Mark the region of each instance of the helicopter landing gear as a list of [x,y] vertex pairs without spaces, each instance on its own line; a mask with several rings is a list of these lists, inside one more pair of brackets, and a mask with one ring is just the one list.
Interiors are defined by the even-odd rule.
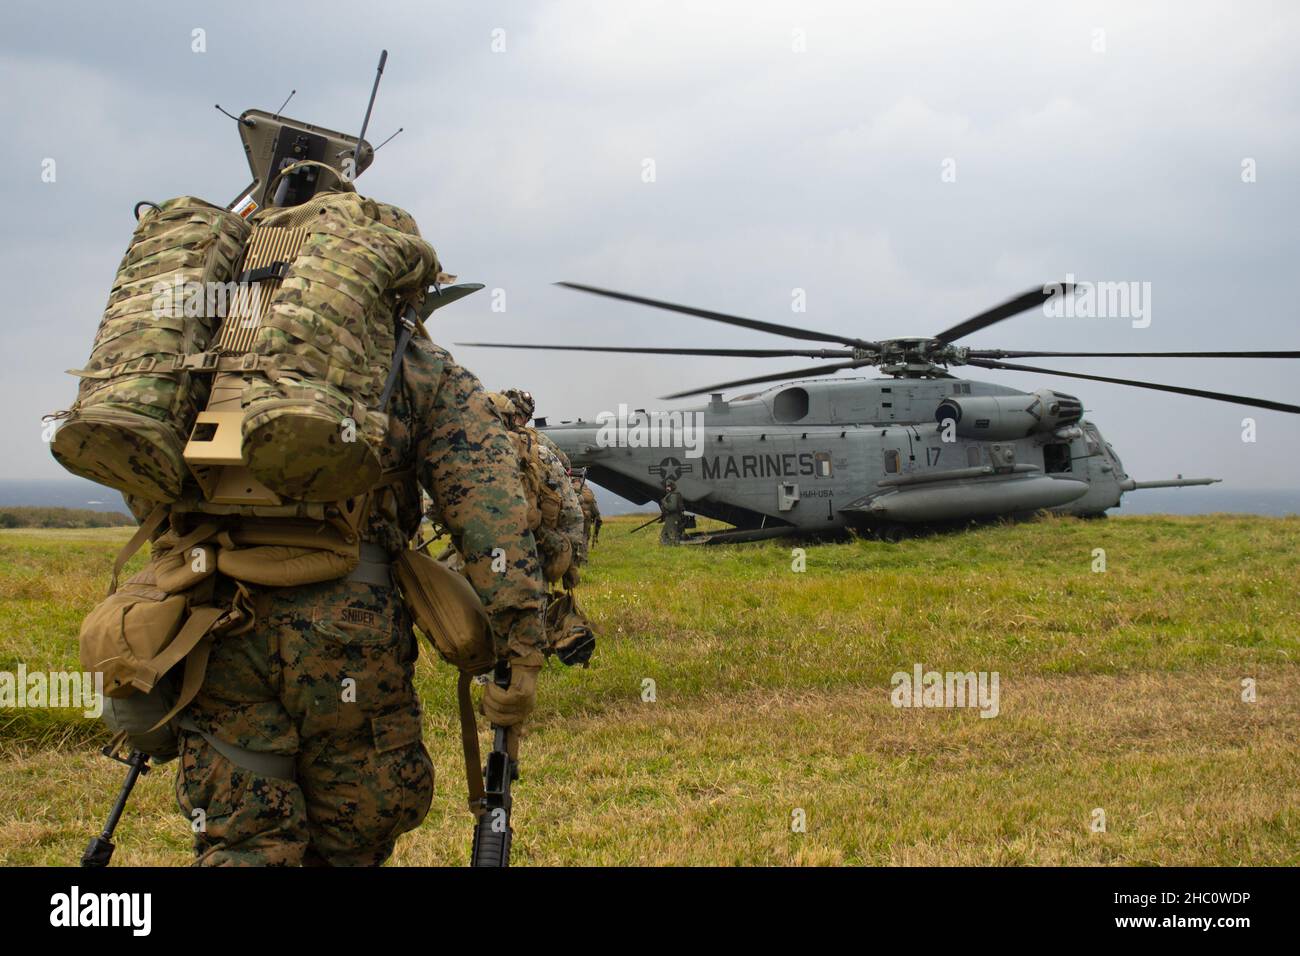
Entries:
[[878,540],[888,543],[898,543],[912,536],[911,530],[901,523],[890,522],[880,526],[875,530],[875,535]]

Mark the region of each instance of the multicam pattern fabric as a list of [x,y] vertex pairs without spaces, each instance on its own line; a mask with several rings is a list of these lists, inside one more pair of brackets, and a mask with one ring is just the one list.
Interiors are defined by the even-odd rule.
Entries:
[[208,283],[228,283],[250,227],[240,218],[192,196],[181,196],[144,211],[120,266],[86,368],[76,373],[82,377],[75,405],[57,418],[65,418],[51,443],[54,457],[71,472],[116,489],[157,501],[174,501],[187,474],[181,454],[195,415],[207,396],[206,378],[170,370],[175,358],[206,349],[219,319],[208,307]]
[[[274,372],[249,375],[244,400],[243,442],[250,470],[272,490],[295,500],[334,501],[365,492],[378,478],[377,450],[387,425],[376,405],[389,371],[394,348],[393,315],[402,299],[419,302],[429,278],[440,268],[432,247],[418,236],[372,218],[380,209],[350,191],[332,195],[306,229],[308,235],[277,292],[253,342],[252,351],[273,361]],[[395,207],[383,206],[383,217],[414,230],[410,217]],[[272,227],[281,211],[273,210],[262,225]]]

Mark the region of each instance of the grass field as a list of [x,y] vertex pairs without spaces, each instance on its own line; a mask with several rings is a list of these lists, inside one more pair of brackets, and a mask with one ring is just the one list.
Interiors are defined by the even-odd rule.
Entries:
[[[1048,519],[890,545],[863,541],[807,546],[805,572],[794,572],[789,543],[661,551],[633,516],[608,520],[580,594],[601,635],[589,670],[547,666],[516,792],[515,861],[520,864],[1299,864],[1300,848],[1300,520],[1232,516]],[[0,710],[0,864],[73,864],[102,822],[123,774],[94,750],[102,732],[75,712]],[[124,530],[0,531],[0,671],[75,669],[78,621],[100,596]],[[450,670],[426,655],[419,666],[428,747],[438,770],[438,793],[425,825],[399,841],[395,864],[464,864],[470,845]],[[189,829],[175,807],[169,764],[143,780],[119,830],[117,864],[185,864]],[[890,704],[891,675],[920,663],[926,670],[998,672],[1001,713],[984,720],[975,709],[898,709]],[[1241,699],[1246,678],[1255,681],[1256,701]],[[1105,550],[1106,572],[1092,571],[1097,548]],[[1093,832],[1098,808],[1105,813],[1105,832]]]

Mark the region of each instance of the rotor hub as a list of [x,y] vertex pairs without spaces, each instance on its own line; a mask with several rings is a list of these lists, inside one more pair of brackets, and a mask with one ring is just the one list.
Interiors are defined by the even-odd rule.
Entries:
[[900,377],[937,377],[945,375],[947,366],[965,364],[969,349],[951,345],[933,337],[908,337],[885,340],[880,343],[880,350],[877,354],[876,363],[884,373]]

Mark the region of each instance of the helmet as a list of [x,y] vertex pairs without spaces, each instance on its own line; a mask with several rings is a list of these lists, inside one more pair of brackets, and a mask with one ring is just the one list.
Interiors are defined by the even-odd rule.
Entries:
[[513,387],[503,390],[502,394],[512,402],[519,413],[527,419],[532,419],[535,411],[535,402],[530,393],[518,388]]

